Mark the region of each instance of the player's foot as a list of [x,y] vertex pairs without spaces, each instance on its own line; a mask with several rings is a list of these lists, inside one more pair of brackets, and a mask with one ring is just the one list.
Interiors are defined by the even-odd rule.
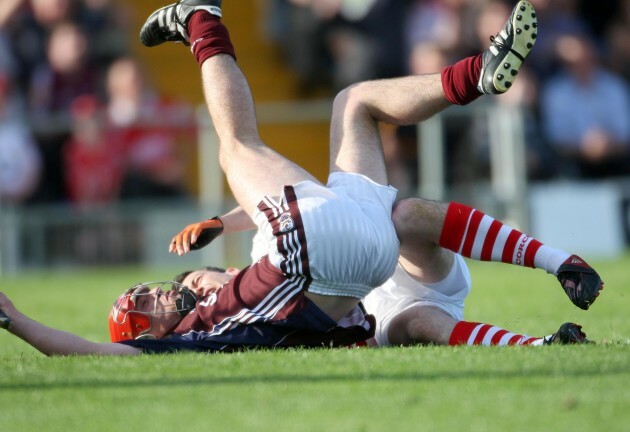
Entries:
[[495,36],[491,36],[491,46],[482,54],[482,64],[481,75],[477,87],[481,93],[490,94],[498,94],[506,92],[512,85],[521,66],[533,47],[537,36],[537,22],[536,13],[532,5],[527,1],[519,1],[514,8],[510,17],[500,32]]
[[188,21],[194,12],[204,10],[215,16],[222,17],[221,6],[223,0],[182,0],[178,2],[161,8],[152,13],[147,19],[140,32],[140,39],[143,44],[148,47],[156,46],[166,42],[174,42],[189,45],[189,35],[187,29],[187,25]]
[[556,333],[545,338],[544,345],[553,344],[579,344],[592,343],[586,338],[586,334],[581,330],[583,326],[568,322],[562,325]]
[[577,255],[572,255],[559,267],[557,277],[563,288],[570,299],[575,305],[582,309],[587,310],[597,297],[603,287],[603,282],[595,270]]

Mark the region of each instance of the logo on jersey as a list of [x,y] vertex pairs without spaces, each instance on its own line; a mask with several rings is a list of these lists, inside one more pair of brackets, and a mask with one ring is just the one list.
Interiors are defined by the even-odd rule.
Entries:
[[282,213],[278,219],[279,223],[279,231],[285,233],[293,230],[295,226],[292,218],[289,213]]
[[216,292],[214,292],[209,295],[208,295],[206,299],[199,303],[199,305],[205,307],[210,306],[215,304],[217,300],[217,296]]

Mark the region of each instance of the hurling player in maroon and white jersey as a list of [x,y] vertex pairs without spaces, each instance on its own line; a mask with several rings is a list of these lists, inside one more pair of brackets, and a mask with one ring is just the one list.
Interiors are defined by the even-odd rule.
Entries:
[[[463,257],[485,261],[492,261],[543,269],[558,278],[569,297],[578,306],[584,309],[583,299],[578,301],[577,290],[581,293],[601,286],[601,280],[595,271],[577,256],[545,245],[477,210],[458,203],[443,203],[415,198],[402,200],[395,206],[392,217],[401,242],[401,253],[396,271],[386,282],[369,293],[363,300],[366,311],[376,317],[375,335],[369,344],[390,345],[439,344],[444,345],[541,345],[551,343],[582,343],[587,341],[578,324],[564,323],[556,333],[543,337],[532,337],[508,331],[493,325],[463,320],[464,302],[471,289],[471,277]],[[181,255],[205,246],[220,234],[255,228],[253,224],[239,208],[223,216],[189,225],[174,237],[168,250]],[[174,279],[194,289],[212,289],[219,278],[232,277],[238,273],[237,269],[204,268],[180,274]],[[254,263],[263,254],[256,235],[252,255]]]
[[[219,159],[237,202],[256,225],[266,245],[266,254],[208,296],[175,283],[141,284],[131,288],[116,301],[109,323],[113,344],[98,344],[44,326],[20,314],[7,297],[0,294],[1,324],[46,354],[91,353],[128,354],[192,347],[219,349],[224,345],[267,346],[316,345],[328,341],[341,344],[350,343],[371,328],[369,317],[362,312],[358,301],[394,274],[398,261],[399,243],[391,217],[396,191],[388,185],[377,123],[416,124],[453,104],[466,105],[485,93],[503,93],[509,88],[536,37],[535,13],[528,1],[519,2],[508,22],[484,53],[462,60],[439,73],[360,83],[341,91],[334,101],[331,126],[330,175],[325,186],[307,172],[263,144],[258,134],[254,106],[247,82],[236,62],[236,55],[226,28],[221,21],[221,0],[183,0],[155,11],[147,20],[139,36],[147,47],[170,41],[188,43],[200,67],[207,106],[220,141]],[[590,305],[600,288],[576,299]],[[358,322],[345,322],[348,315],[359,316]]]

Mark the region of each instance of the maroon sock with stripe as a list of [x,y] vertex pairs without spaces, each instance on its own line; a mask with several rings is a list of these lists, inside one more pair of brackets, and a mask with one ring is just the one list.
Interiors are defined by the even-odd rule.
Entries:
[[236,56],[235,51],[231,42],[228,30],[220,20],[220,18],[205,11],[199,11],[194,13],[188,21],[187,28],[190,36],[191,50],[201,67],[205,60],[217,54],[227,54],[231,56],[236,60]]
[[535,346],[543,344],[545,338],[539,337],[532,337],[525,335],[516,334],[492,325],[488,324],[474,322],[460,321],[455,326],[449,340],[449,345],[471,345],[494,346],[523,345],[530,345]]
[[481,94],[477,88],[477,84],[480,78],[482,57],[481,54],[476,56],[463,59],[453,65],[445,67],[441,72],[441,79],[446,98],[452,103],[458,105],[465,105],[477,99]]
[[552,274],[556,274],[559,267],[571,255],[567,252],[546,246],[537,240],[496,220],[480,211],[462,204],[453,202],[449,204],[440,238],[440,246],[475,260],[500,262],[543,269]]

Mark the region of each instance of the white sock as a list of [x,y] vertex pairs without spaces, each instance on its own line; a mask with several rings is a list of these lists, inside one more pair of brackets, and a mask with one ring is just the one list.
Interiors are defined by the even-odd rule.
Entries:
[[538,250],[534,258],[534,266],[545,270],[551,274],[556,275],[560,266],[564,262],[572,255],[561,250],[549,247],[543,244]]

